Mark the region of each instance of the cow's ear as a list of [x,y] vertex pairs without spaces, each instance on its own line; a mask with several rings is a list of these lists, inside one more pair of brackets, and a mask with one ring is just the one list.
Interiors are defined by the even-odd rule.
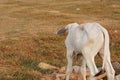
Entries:
[[56,34],[60,34],[65,33],[67,29],[64,27],[60,29],[56,32]]

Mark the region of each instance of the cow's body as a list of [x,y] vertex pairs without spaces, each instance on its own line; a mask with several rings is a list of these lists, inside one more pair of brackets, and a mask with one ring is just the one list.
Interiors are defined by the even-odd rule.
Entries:
[[[98,70],[95,64],[94,59],[98,52],[100,56],[101,56],[103,60],[103,64],[102,69],[106,71],[107,73],[108,80],[114,80],[114,75],[115,73],[113,68],[111,64],[110,58],[109,45],[109,36],[107,32],[107,30],[97,23],[85,23],[80,25],[76,23],[71,23],[73,24],[68,24],[67,26],[62,29],[58,31],[58,33],[65,32],[68,28],[68,35],[65,41],[65,43],[67,50],[67,58],[68,62],[66,74],[66,80],[69,80],[69,76],[72,69],[72,62],[73,64],[72,56],[74,55],[78,55],[76,54],[81,53],[82,55],[82,64],[81,71],[83,78],[83,80],[86,80],[86,64],[90,70],[90,80],[94,80],[94,75],[98,73]],[[75,54],[72,53],[74,52]]]
[[[69,30],[69,32],[65,42],[66,46],[66,47],[70,47],[70,45],[74,52],[75,50],[76,54],[78,51],[78,53],[82,53],[82,50],[87,47],[89,46],[91,49],[92,51],[93,49],[92,48],[96,47],[94,46],[99,46],[99,49],[101,49],[103,45],[104,39],[102,32],[101,32],[99,27],[97,27],[92,24],[91,24],[88,26],[87,27],[88,23],[86,24],[82,24],[80,25],[75,27],[71,27]],[[99,41],[99,45],[98,43]],[[90,55],[89,53],[88,55]]]

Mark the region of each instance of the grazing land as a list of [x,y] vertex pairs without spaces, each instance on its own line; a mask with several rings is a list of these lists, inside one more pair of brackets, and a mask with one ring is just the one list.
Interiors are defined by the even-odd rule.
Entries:
[[[120,1],[118,0],[0,0],[0,80],[41,80],[41,79],[43,75],[48,75],[52,73],[52,71],[39,68],[38,65],[41,62],[43,62],[59,67],[65,66],[67,62],[66,59],[66,51],[64,43],[67,33],[62,35],[55,35],[54,32],[55,32],[60,28],[68,24],[69,23],[76,22],[80,24],[80,23],[91,22],[97,22],[104,26],[109,32],[110,36],[110,41],[111,59],[113,62],[116,61],[120,62]],[[96,62],[97,66],[101,66],[101,61],[97,55],[96,60]]]

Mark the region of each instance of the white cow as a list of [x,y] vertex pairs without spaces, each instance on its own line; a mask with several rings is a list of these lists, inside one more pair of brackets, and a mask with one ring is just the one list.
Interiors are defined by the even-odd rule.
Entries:
[[102,57],[103,61],[102,69],[101,72],[104,71],[108,72],[107,73],[107,76],[108,80],[114,80],[115,71],[114,70],[111,64],[110,56],[109,43],[109,36],[107,30],[100,25],[101,24],[95,23],[88,23],[80,24],[80,25],[76,23],[73,23],[69,24],[63,28],[58,31],[57,34],[59,34],[64,33],[67,29],[68,31],[68,35],[65,41],[65,43],[67,50],[67,61],[68,61],[66,73],[66,80],[69,80],[70,72],[71,74],[73,60],[72,60],[74,55],[81,54],[82,56],[82,64],[81,71],[83,78],[83,80],[86,80],[86,64],[90,70],[90,80],[94,80],[95,74],[97,77],[98,73],[99,75],[98,70],[94,61],[95,56],[98,54]]

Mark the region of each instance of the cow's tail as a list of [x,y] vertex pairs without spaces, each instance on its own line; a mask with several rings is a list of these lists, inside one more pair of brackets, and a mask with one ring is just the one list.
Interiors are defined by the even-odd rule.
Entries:
[[110,56],[109,43],[109,35],[107,30],[101,26],[101,29],[103,33],[104,39],[103,52],[103,56],[104,54],[103,58],[103,62],[102,69],[105,69],[106,65],[105,66],[107,59],[108,61],[107,57],[108,59],[108,56],[110,61]]
[[[100,25],[98,24],[101,29],[100,30],[102,31],[104,38],[103,51],[102,50],[103,56],[103,62],[101,71],[96,74],[95,76],[97,76],[104,73],[106,71],[107,65],[105,64],[111,65],[110,59],[110,55],[109,44],[109,35],[107,30]],[[112,70],[112,65],[111,68]],[[109,60],[109,61],[108,62],[108,60]],[[110,63],[109,64],[109,62],[110,62]]]

